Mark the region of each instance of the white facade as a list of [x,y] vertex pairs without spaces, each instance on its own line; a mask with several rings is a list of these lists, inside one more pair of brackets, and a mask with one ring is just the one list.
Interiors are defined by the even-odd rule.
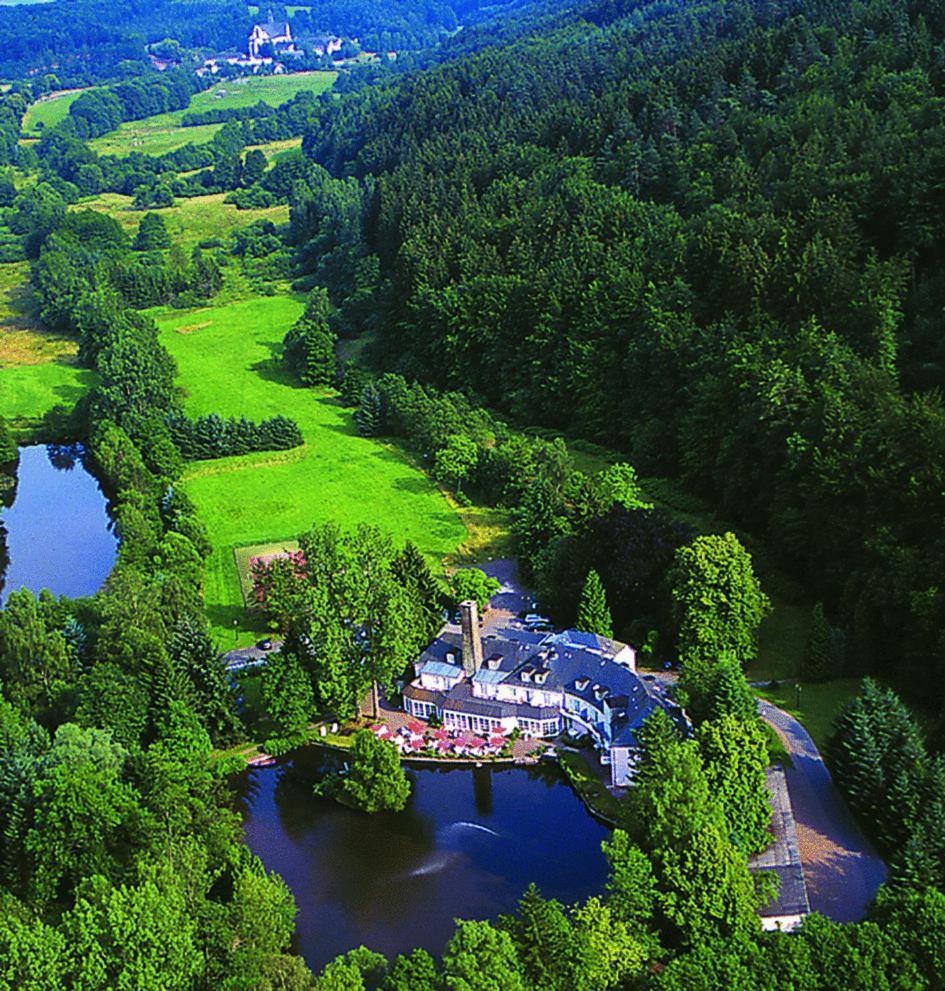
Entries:
[[255,24],[248,40],[248,51],[251,58],[259,58],[262,50],[266,47],[271,45],[274,53],[278,46],[288,51],[294,51],[294,44],[292,38],[290,25],[286,23],[274,24],[271,19],[265,24]]

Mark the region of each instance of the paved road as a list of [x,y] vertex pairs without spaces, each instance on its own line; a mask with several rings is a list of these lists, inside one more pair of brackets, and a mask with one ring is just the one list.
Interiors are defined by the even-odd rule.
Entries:
[[268,653],[279,650],[282,641],[273,641],[272,651],[266,652],[261,650],[256,646],[233,649],[224,653],[227,669],[232,671],[264,664]]
[[793,764],[785,773],[796,824],[798,844],[812,910],[820,912],[839,922],[857,921],[862,919],[878,888],[886,876],[886,868],[853,818],[836,787],[810,735],[794,717],[764,700],[758,700],[761,716],[776,729],[784,742]]

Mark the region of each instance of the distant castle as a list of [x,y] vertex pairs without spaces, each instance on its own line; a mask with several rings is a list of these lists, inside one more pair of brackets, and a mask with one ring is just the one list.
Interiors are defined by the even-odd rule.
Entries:
[[299,54],[292,37],[290,25],[286,22],[274,22],[271,9],[269,9],[267,22],[255,24],[249,37],[248,46],[248,53],[250,58],[256,59],[271,55],[294,55]]

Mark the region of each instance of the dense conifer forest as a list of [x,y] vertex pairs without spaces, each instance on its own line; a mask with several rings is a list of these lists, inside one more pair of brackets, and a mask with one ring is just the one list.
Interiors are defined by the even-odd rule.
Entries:
[[[542,31],[393,83],[348,94],[305,137],[306,152],[335,175],[355,177],[365,190],[360,251],[378,262],[375,354],[380,367],[478,395],[520,422],[568,431],[624,452],[641,473],[676,477],[739,525],[765,535],[786,568],[816,589],[849,632],[852,656],[863,669],[908,671],[939,695],[945,685],[942,502],[945,413],[943,404],[941,209],[945,10],[935,3],[725,3],[607,3],[588,6],[578,24]],[[344,287],[327,286],[340,301]]]
[[[945,971],[945,504],[945,288],[945,2],[784,0],[342,1],[272,10],[297,32],[332,31],[412,55],[343,72],[333,91],[191,115],[180,127],[218,127],[209,140],[161,155],[98,155],[88,142],[128,122],[185,108],[206,85],[191,70],[202,51],[243,45],[254,15],[243,5],[207,0],[122,4],[122,17],[98,0],[57,0],[47,6],[0,8],[0,72],[14,83],[0,98],[0,264],[21,270],[40,335],[64,342],[91,383],[80,400],[31,421],[0,416],[3,499],[20,441],[78,441],[108,500],[119,551],[103,588],[82,600],[12,589],[0,610],[0,991],[862,991],[942,991]],[[259,746],[276,755],[312,738],[315,722],[346,722],[378,685],[389,695],[460,598],[486,599],[499,585],[468,569],[443,582],[419,548],[370,526],[319,525],[295,535],[298,550],[250,565],[249,604],[281,644],[247,693],[215,638],[206,596],[215,536],[185,488],[226,457],[234,476],[260,451],[276,466],[299,462],[313,441],[283,409],[235,416],[222,393],[216,409],[196,411],[180,386],[175,340],[211,327],[214,304],[243,291],[260,311],[279,293],[295,308],[264,360],[240,369],[236,335],[211,355],[246,392],[270,380],[347,418],[339,433],[391,460],[408,451],[417,489],[433,478],[450,493],[449,512],[473,505],[503,514],[524,580],[557,623],[637,642],[641,658],[679,666],[674,692],[691,717],[685,733],[660,709],[640,726],[635,784],[615,805],[604,890],[567,906],[530,886],[511,915],[461,921],[439,957],[418,949],[391,959],[355,946],[315,976],[293,950],[296,905],[288,887],[245,846],[228,779]],[[887,879],[863,919],[843,925],[814,912],[792,933],[762,933],[757,915],[775,891],[748,863],[770,840],[765,770],[781,753],[746,678],[771,601],[749,552],[733,531],[701,533],[691,518],[653,503],[665,479],[764,544],[766,563],[805,590],[813,616],[800,673],[810,680],[868,675],[834,722],[825,751],[836,783],[889,866]],[[352,773],[315,786],[359,809],[403,808],[411,789],[390,746],[362,731]],[[26,108],[61,83],[98,83],[37,139],[22,138]],[[174,226],[185,202],[218,211],[184,249]],[[171,37],[185,57],[159,76],[147,64],[147,47]],[[223,230],[222,216],[256,217]]]

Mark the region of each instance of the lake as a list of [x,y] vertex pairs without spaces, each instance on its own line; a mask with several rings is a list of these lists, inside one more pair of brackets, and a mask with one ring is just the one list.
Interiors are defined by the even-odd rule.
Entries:
[[452,935],[454,917],[489,918],[513,910],[524,889],[534,880],[543,894],[571,904],[603,889],[607,871],[600,844],[610,832],[588,814],[557,768],[548,764],[534,769],[410,769],[413,790],[404,812],[364,815],[312,795],[312,785],[335,756],[310,746],[272,767],[252,769],[240,777],[238,805],[243,814],[246,841],[269,869],[279,872],[293,892],[299,910],[297,949],[315,971],[347,949],[363,944],[390,957],[419,945],[437,955]]
[[[35,446],[21,447],[14,488],[6,490],[0,522],[6,534],[0,533],[0,599],[22,586],[36,593],[45,587],[56,595],[75,597],[90,595],[100,588],[115,562],[117,541],[107,509],[107,501],[97,481],[84,467],[81,446]],[[2,551],[5,538],[6,554]]]

